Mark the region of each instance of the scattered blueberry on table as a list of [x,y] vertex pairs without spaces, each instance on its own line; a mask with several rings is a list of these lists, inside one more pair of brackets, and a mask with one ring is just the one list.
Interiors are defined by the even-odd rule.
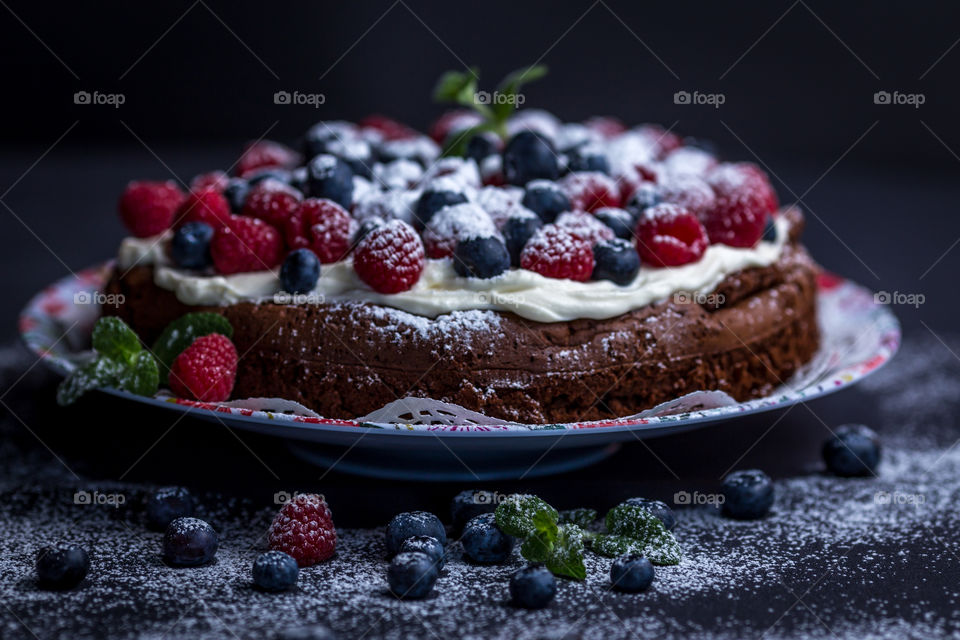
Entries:
[[437,566],[431,557],[424,553],[418,552],[400,552],[390,562],[387,573],[388,584],[391,592],[400,599],[420,599],[426,597],[433,588],[439,573]]
[[443,545],[447,542],[445,528],[437,516],[431,513],[422,511],[400,513],[393,518],[387,526],[386,533],[386,546],[389,554],[394,556],[399,550],[404,540],[416,536],[431,536]]
[[459,533],[465,524],[474,517],[486,513],[492,513],[496,508],[495,494],[491,492],[471,489],[460,492],[453,499],[451,503],[451,515],[454,532]]
[[875,474],[881,455],[881,448],[877,434],[864,425],[854,424],[839,426],[833,437],[823,444],[823,456],[829,470],[836,475],[844,477],[871,476]]
[[721,489],[724,500],[722,507],[723,514],[736,519],[748,520],[761,518],[769,512],[774,502],[774,489],[771,479],[761,470],[742,470],[732,472],[724,479]]
[[673,530],[676,524],[676,517],[672,509],[665,503],[659,500],[645,498],[643,497],[634,497],[626,500],[624,503],[642,507],[659,520],[667,530]]
[[47,589],[60,590],[73,588],[83,580],[89,570],[89,558],[87,553],[83,548],[75,547],[58,548],[46,547],[37,552],[35,569],[38,582],[41,587]]
[[278,592],[288,590],[297,583],[299,568],[296,560],[288,554],[281,551],[272,550],[261,554],[255,559],[252,569],[253,582],[261,589],[269,592]]
[[515,605],[527,609],[541,609],[547,606],[555,596],[557,589],[557,584],[554,576],[544,565],[532,564],[519,570],[512,575],[509,585],[509,589],[512,600]]
[[463,546],[465,555],[472,561],[479,564],[494,564],[503,562],[509,557],[514,547],[515,541],[513,537],[504,533],[497,524],[494,515],[490,512],[473,518],[465,525],[460,540]]
[[610,573],[611,583],[615,589],[625,592],[634,593],[646,590],[654,580],[654,568],[651,562],[645,557],[634,554],[628,554],[618,558],[612,563]]
[[415,536],[405,539],[399,548],[399,553],[412,552],[419,552],[428,555],[437,567],[438,571],[443,569],[445,562],[445,551],[444,546],[435,538],[431,536]]
[[176,566],[198,566],[212,561],[216,553],[219,544],[218,533],[206,522],[197,518],[187,517],[182,517],[174,520],[169,524],[163,537],[162,546],[164,559],[170,564]]
[[195,501],[187,489],[180,487],[166,487],[158,490],[146,499],[145,510],[148,528],[157,531],[164,531],[173,520],[177,518],[193,516],[195,508]]

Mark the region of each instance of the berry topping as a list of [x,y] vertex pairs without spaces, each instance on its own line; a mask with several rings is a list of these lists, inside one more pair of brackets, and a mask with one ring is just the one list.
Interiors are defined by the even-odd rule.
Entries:
[[303,203],[298,214],[309,241],[309,247],[325,265],[340,260],[350,251],[353,235],[356,229],[356,223],[346,210],[331,200],[308,198]]
[[171,241],[170,250],[171,259],[179,266],[186,269],[202,269],[211,264],[210,245],[214,232],[211,226],[202,222],[188,222],[176,230]]
[[619,238],[632,239],[635,226],[635,218],[632,213],[624,209],[608,207],[596,210],[594,213],[595,218],[613,231],[614,235]]
[[388,554],[392,555],[398,552],[402,544],[406,539],[417,536],[429,536],[438,540],[442,545],[446,545],[447,539],[445,530],[438,517],[431,513],[423,511],[399,513],[387,524],[385,541]]
[[680,147],[668,153],[663,161],[663,168],[666,173],[674,176],[685,175],[704,176],[717,165],[717,160],[710,154],[702,150],[691,147]]
[[228,224],[217,227],[209,248],[215,268],[220,274],[230,274],[271,269],[281,262],[283,250],[283,240],[276,228],[259,219],[240,216],[231,216]]
[[299,164],[300,158],[298,154],[282,144],[267,140],[261,140],[247,145],[236,165],[236,175],[245,178],[250,174],[259,169],[276,167],[283,168],[290,168]]
[[707,247],[708,241],[706,232],[694,214],[677,205],[663,203],[646,209],[639,217],[636,232],[636,248],[643,262],[658,267],[683,265],[700,259]]
[[701,218],[715,207],[716,199],[713,189],[701,178],[689,175],[681,175],[664,181],[659,186],[659,193],[662,201],[679,205],[687,209],[699,218]]
[[500,229],[510,256],[511,266],[520,266],[520,254],[533,235],[544,225],[539,216],[524,208],[520,208],[515,215],[509,216]]
[[239,214],[242,210],[251,186],[247,180],[240,178],[230,178],[222,192],[228,203],[232,213]]
[[709,174],[708,180],[716,195],[715,205],[708,211],[702,214],[702,220],[712,243],[721,243],[736,247],[753,247],[761,237],[767,217],[776,210],[777,205],[776,196],[765,175],[755,166],[746,163],[722,165]]
[[560,186],[568,196],[574,210],[591,212],[599,208],[620,206],[620,191],[615,181],[602,173],[596,172],[576,172],[565,176],[560,182]]
[[429,132],[429,136],[438,144],[442,144],[448,137],[452,131],[461,131],[473,126],[477,125],[483,122],[483,118],[479,113],[469,110],[456,110],[449,111],[440,116],[431,126]]
[[484,134],[473,135],[466,146],[465,157],[472,159],[480,166],[484,159],[498,152],[498,148],[499,138],[493,134],[484,135]]
[[557,217],[555,224],[559,227],[566,229],[576,236],[586,241],[592,246],[602,241],[614,239],[615,235],[613,230],[593,215],[582,211],[565,212]]
[[424,553],[414,551],[401,553],[395,556],[388,567],[387,578],[390,591],[399,599],[420,599],[425,597],[431,592],[439,574],[439,570],[431,557]]
[[640,258],[632,242],[621,238],[599,242],[593,248],[595,264],[592,276],[593,280],[608,280],[620,285],[627,285],[633,281],[640,269]]
[[296,249],[288,254],[283,263],[280,274],[281,284],[284,291],[294,294],[302,294],[312,291],[318,281],[320,273],[320,262],[314,252],[308,249]]
[[280,592],[291,588],[296,584],[299,572],[299,568],[295,559],[288,554],[281,551],[272,550],[259,555],[253,563],[252,572],[253,581],[260,589],[270,592]]
[[506,246],[501,238],[492,236],[485,237],[472,237],[460,241],[456,248],[453,264],[455,272],[460,276],[484,279],[495,277],[510,268],[510,255]]
[[219,545],[218,535],[208,522],[192,517],[181,517],[172,521],[167,527],[162,540],[163,557],[166,562],[175,566],[196,566],[205,564],[213,560]]
[[534,271],[546,277],[582,281],[590,280],[593,269],[593,254],[590,242],[579,237],[567,229],[554,225],[547,225],[539,230],[530,240],[520,255],[520,264],[522,268]]
[[514,604],[525,609],[541,609],[548,605],[553,598],[557,590],[556,580],[552,573],[545,567],[541,565],[530,565],[515,572],[510,579],[509,590]]
[[666,530],[672,530],[676,524],[676,517],[671,508],[663,502],[658,500],[640,497],[626,499],[625,504],[638,506],[646,510],[660,521]]
[[356,247],[371,231],[384,225],[385,223],[383,219],[377,218],[368,218],[368,219],[359,224],[351,242],[351,247]]
[[655,183],[649,182],[643,182],[638,185],[627,202],[626,208],[634,214],[634,216],[638,216],[647,208],[659,204],[663,201],[660,189]]
[[359,277],[374,290],[380,293],[396,293],[410,289],[419,279],[424,267],[425,260],[423,244],[420,238],[409,224],[398,220],[393,220],[370,232],[357,246],[354,253],[354,268]]
[[436,566],[438,570],[442,570],[445,563],[445,553],[444,546],[435,538],[431,536],[413,536],[403,541],[400,546],[399,553],[414,552],[419,552],[428,555]]
[[823,444],[823,456],[829,470],[836,475],[845,477],[866,476],[874,475],[880,460],[881,452],[880,444],[876,433],[864,425],[852,424],[838,427],[834,437]]
[[79,547],[59,548],[45,547],[37,553],[35,568],[38,582],[42,588],[56,590],[73,588],[83,580],[89,570],[89,558],[87,552]]
[[418,136],[417,132],[401,122],[380,114],[372,114],[361,120],[358,124],[363,129],[370,129],[379,132],[385,140],[399,140],[411,138]]
[[609,161],[603,151],[596,147],[591,145],[585,145],[576,148],[570,151],[566,155],[567,169],[572,172],[598,172],[609,175],[610,169]]
[[284,504],[274,519],[268,531],[268,543],[271,550],[282,551],[292,556],[300,567],[307,567],[326,560],[333,556],[336,548],[337,536],[331,512],[323,496],[318,494],[298,494],[291,500]]
[[626,126],[617,118],[609,116],[595,116],[586,120],[584,124],[587,128],[598,133],[604,138],[611,138],[622,133],[626,130]]
[[285,183],[272,178],[269,178],[255,184],[250,190],[246,198],[242,211],[243,215],[260,219],[278,228],[283,228],[284,224],[300,207],[301,197],[300,193]]
[[612,563],[610,573],[611,583],[615,590],[631,593],[640,592],[646,590],[654,580],[654,568],[650,560],[641,555],[628,554],[619,557]]
[[453,255],[458,243],[473,238],[488,238],[497,235],[497,230],[489,215],[476,204],[462,203],[442,208],[431,217],[422,234],[426,254],[429,258],[438,259]]
[[466,557],[477,564],[492,564],[501,563],[510,557],[516,540],[502,531],[496,522],[494,514],[486,513],[474,517],[465,525],[460,539]]
[[552,143],[541,135],[532,131],[527,130],[520,132],[513,136],[507,144],[503,154],[503,171],[507,183],[524,186],[531,180],[542,179],[555,180],[559,174],[558,158]]
[[187,489],[180,487],[167,487],[159,490],[153,494],[146,500],[145,509],[148,527],[156,531],[164,531],[173,520],[182,517],[189,517],[193,515],[195,507],[194,499]]
[[119,201],[118,210],[123,223],[131,234],[136,237],[148,237],[159,234],[169,228],[174,221],[176,212],[184,201],[184,194],[173,181],[163,182],[135,181],[128,184]]
[[230,206],[224,195],[215,189],[208,188],[189,192],[182,202],[175,215],[174,226],[178,227],[188,222],[202,222],[209,225],[215,229],[220,226],[228,224],[231,218]]
[[323,154],[317,156],[311,160],[307,167],[307,182],[309,195],[316,198],[325,198],[334,201],[344,207],[350,207],[353,202],[354,183],[353,179],[354,173],[346,162],[332,155]]
[[527,184],[522,201],[522,205],[539,215],[545,223],[553,222],[560,213],[572,210],[571,201],[564,191],[554,183],[547,180],[536,180]]
[[766,515],[770,510],[774,501],[774,490],[771,479],[764,472],[757,470],[743,470],[730,473],[724,478],[721,488],[721,492],[724,498],[722,510],[724,515],[737,519],[757,519]]
[[180,397],[207,402],[220,402],[228,399],[233,389],[237,372],[238,356],[236,349],[230,339],[221,334],[213,333],[198,338],[174,359],[169,376],[170,387],[174,394]]
[[428,225],[436,212],[446,207],[467,202],[467,198],[462,192],[431,188],[424,191],[420,197],[416,204],[414,221],[418,228],[423,228]]
[[216,170],[195,176],[191,181],[189,186],[191,191],[212,188],[222,192],[227,186],[229,182],[229,176],[224,172],[220,170]]

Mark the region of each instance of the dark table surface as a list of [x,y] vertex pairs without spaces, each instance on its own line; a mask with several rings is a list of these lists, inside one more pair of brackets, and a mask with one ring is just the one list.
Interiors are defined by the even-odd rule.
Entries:
[[[632,495],[671,500],[677,490],[713,492],[729,468],[762,468],[775,478],[778,497],[773,515],[758,523],[724,521],[708,507],[679,509],[678,537],[687,555],[681,567],[660,569],[651,592],[634,597],[608,591],[608,560],[591,559],[586,583],[563,582],[556,601],[544,612],[521,612],[506,605],[506,579],[519,562],[486,569],[452,560],[430,599],[417,603],[397,602],[383,594],[385,564],[380,529],[394,513],[423,508],[447,517],[449,499],[465,486],[366,479],[314,468],[293,458],[281,442],[186,418],[169,430],[173,417],[95,394],[65,411],[53,403],[56,380],[15,342],[15,316],[27,298],[50,281],[113,255],[123,232],[113,213],[118,190],[131,177],[185,176],[231,162],[229,152],[171,148],[61,149],[46,154],[39,148],[0,153],[0,237],[5,301],[0,321],[0,508],[0,636],[17,637],[270,637],[282,628],[323,621],[342,637],[686,637],[931,637],[960,632],[958,606],[960,462],[956,416],[960,395],[960,337],[956,331],[960,222],[953,212],[960,193],[951,171],[932,172],[859,165],[769,161],[786,202],[800,195],[808,210],[807,245],[825,267],[878,290],[923,294],[923,305],[894,308],[904,327],[904,349],[894,362],[860,387],[782,412],[729,422],[686,434],[627,444],[614,456],[593,467],[552,477],[477,485],[488,490],[537,492],[559,508],[587,506],[603,510]],[[298,591],[269,597],[249,587],[249,568],[274,510],[273,493],[280,491],[322,491],[330,502],[341,536],[335,560],[302,572]],[[171,570],[158,560],[159,535],[145,531],[136,504],[151,487],[184,484],[201,496],[204,514],[223,535],[216,565],[194,570]],[[818,448],[834,426],[855,420],[880,431],[885,447],[879,478],[844,480],[825,475]],[[40,592],[32,582],[32,553],[45,543],[81,543],[92,552],[93,569],[79,589],[65,593]],[[125,508],[73,504],[78,489],[123,494]]]

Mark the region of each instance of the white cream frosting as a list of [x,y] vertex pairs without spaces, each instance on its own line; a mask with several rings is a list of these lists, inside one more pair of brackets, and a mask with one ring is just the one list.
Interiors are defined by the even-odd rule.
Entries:
[[[349,259],[322,266],[320,278],[313,292],[295,298],[292,302],[305,304],[344,301],[363,301],[395,308],[421,316],[434,317],[457,310],[477,309],[510,312],[536,322],[568,321],[579,318],[607,319],[664,299],[680,291],[707,295],[729,274],[747,268],[769,266],[780,257],[789,232],[787,221],[778,216],[776,241],[763,241],[748,249],[711,244],[699,261],[678,267],[658,268],[643,266],[632,284],[620,286],[608,281],[581,282],[547,278],[529,270],[512,269],[498,277],[486,280],[457,277],[450,260],[427,260],[421,278],[410,290],[395,294],[381,294],[372,290],[358,278]],[[277,270],[228,275],[200,274],[175,268],[163,253],[164,236],[144,239],[126,238],[121,245],[117,262],[122,270],[138,264],[155,266],[154,282],[162,288],[173,291],[181,302],[190,305],[227,305],[246,300],[291,302],[290,295],[282,293]]]

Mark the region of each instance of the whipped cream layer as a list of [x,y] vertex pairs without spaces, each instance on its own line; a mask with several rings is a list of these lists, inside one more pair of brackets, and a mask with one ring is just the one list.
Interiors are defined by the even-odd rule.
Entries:
[[322,266],[319,280],[313,292],[295,296],[282,292],[277,270],[227,275],[206,274],[179,269],[171,265],[164,252],[165,237],[124,239],[118,255],[119,268],[126,269],[136,265],[154,265],[154,280],[159,287],[172,291],[183,304],[208,306],[227,305],[243,301],[312,304],[346,301],[369,302],[432,318],[452,311],[476,309],[509,312],[536,322],[570,321],[579,318],[602,319],[611,318],[665,299],[680,291],[708,295],[728,275],[747,268],[769,266],[779,259],[788,235],[788,222],[778,215],[776,241],[762,241],[749,250],[711,244],[699,261],[678,267],[658,268],[643,266],[632,283],[620,286],[608,281],[581,282],[548,278],[529,270],[513,269],[497,277],[485,280],[460,277],[454,271],[451,260],[427,260],[420,280],[410,290],[395,294],[380,294],[370,289],[356,274],[350,259]]

